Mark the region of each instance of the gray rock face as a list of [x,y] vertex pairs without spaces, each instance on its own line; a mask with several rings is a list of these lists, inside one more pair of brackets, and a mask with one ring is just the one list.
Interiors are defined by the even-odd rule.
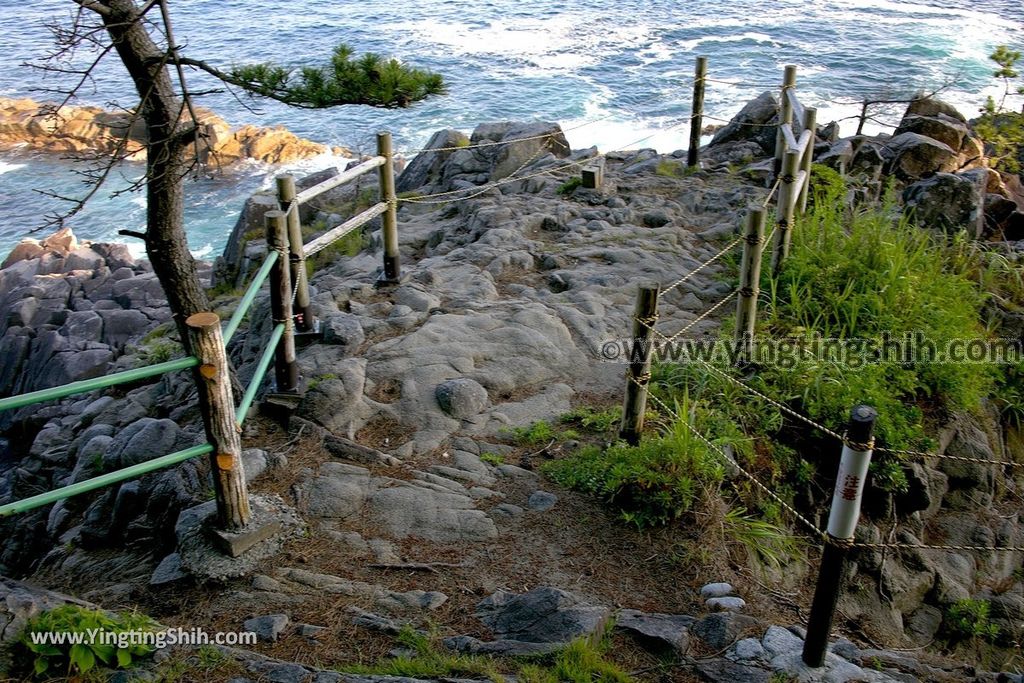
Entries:
[[[396,192],[400,193],[409,192],[436,185],[442,180],[442,174],[445,163],[456,149],[451,150],[420,153],[410,162],[398,177],[396,183]],[[446,129],[434,133],[426,145],[425,149],[452,148],[464,147],[469,144],[468,138],[460,132],[452,129]]]
[[477,616],[495,635],[499,640],[512,640],[536,643],[566,643],[578,637],[594,633],[601,628],[610,614],[609,608],[587,604],[579,597],[558,589],[547,587],[540,587],[522,595],[500,591],[481,601],[477,607]]
[[392,487],[378,489],[369,498],[369,510],[392,535],[399,538],[411,536],[438,542],[483,541],[496,537],[498,533],[493,521],[482,511],[475,509],[473,500],[468,496],[437,491],[411,482],[396,482]]
[[975,177],[945,173],[937,173],[932,176],[908,186],[903,193],[905,211],[909,212],[920,226],[949,233],[955,233],[965,229],[970,237],[979,237],[982,233],[984,225],[984,188]]
[[949,173],[957,169],[957,152],[943,143],[920,134],[908,132],[895,136],[887,141],[882,148],[882,154],[887,160],[887,170],[901,180],[913,182],[935,173]]
[[243,622],[244,631],[255,633],[258,639],[267,642],[276,642],[288,626],[290,622],[289,616],[283,614],[273,614],[254,617]]
[[365,339],[365,333],[357,317],[346,313],[338,313],[321,319],[321,328],[323,332],[324,343],[339,345],[345,348],[348,355],[354,354],[361,345]]
[[488,404],[488,397],[486,389],[477,382],[468,378],[458,378],[446,381],[438,385],[435,394],[439,405],[444,412],[456,419],[465,419],[479,414]]
[[358,512],[366,502],[371,486],[371,478],[368,470],[361,467],[339,463],[329,462],[321,465],[319,475],[297,486],[297,496],[300,508],[307,514],[315,517],[344,519]]
[[709,647],[717,651],[725,648],[738,639],[743,633],[752,631],[760,627],[760,622],[752,617],[736,613],[724,612],[710,614],[694,622],[690,627],[691,634],[699,638]]
[[558,497],[552,493],[538,490],[532,493],[528,499],[528,504],[531,510],[539,512],[544,512],[553,508],[558,503]]
[[683,615],[651,614],[633,610],[621,610],[616,617],[615,628],[628,632],[654,651],[668,651],[681,654],[686,651],[689,645],[689,628],[695,620],[691,617]]

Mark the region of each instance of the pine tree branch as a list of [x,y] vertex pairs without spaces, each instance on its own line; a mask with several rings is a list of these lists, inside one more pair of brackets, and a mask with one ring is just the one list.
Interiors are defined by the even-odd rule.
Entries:
[[270,64],[249,65],[224,71],[202,60],[184,57],[173,57],[168,60],[170,64],[189,66],[202,70],[224,82],[241,88],[247,92],[299,108],[316,109],[355,104],[386,108],[403,108],[432,95],[441,94],[446,91],[442,77],[438,74],[404,65],[393,59],[387,60],[373,54],[367,54],[354,61],[350,59],[353,51],[344,44],[335,49],[330,65],[322,68],[305,67],[297,72]]

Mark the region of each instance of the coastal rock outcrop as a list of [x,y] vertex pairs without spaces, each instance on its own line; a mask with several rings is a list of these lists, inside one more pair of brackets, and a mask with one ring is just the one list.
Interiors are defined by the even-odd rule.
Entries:
[[[141,160],[145,158],[146,130],[131,112],[110,112],[94,106],[66,106],[58,108],[26,99],[0,98],[0,151],[24,149],[63,153],[125,153],[129,159]],[[300,138],[282,127],[265,128],[251,125],[232,130],[228,123],[208,110],[199,109],[198,115],[203,126],[211,155],[207,162],[217,165],[228,165],[246,158],[273,164],[285,163],[313,157],[330,152],[349,156],[348,150],[328,146]],[[124,151],[118,149],[127,136]]]

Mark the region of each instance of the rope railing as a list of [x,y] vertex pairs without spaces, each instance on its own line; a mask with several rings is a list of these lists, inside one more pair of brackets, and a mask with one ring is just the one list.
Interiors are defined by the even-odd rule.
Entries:
[[745,468],[741,466],[735,458],[729,456],[722,447],[712,441],[702,433],[687,419],[680,417],[676,411],[671,408],[655,394],[651,393],[649,395],[656,404],[668,415],[685,426],[688,431],[701,441],[730,468],[734,469],[775,502],[783,509],[809,529],[816,538],[823,538],[827,535],[807,518]]
[[659,299],[669,292],[681,286],[701,271],[708,267],[718,260],[738,245],[743,241],[743,237],[737,237],[718,252],[681,277],[670,285],[660,291],[658,295]]

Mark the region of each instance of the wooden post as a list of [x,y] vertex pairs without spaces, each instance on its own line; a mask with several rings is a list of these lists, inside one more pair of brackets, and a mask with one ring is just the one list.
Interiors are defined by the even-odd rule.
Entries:
[[241,457],[241,443],[236,424],[230,372],[223,340],[219,316],[211,312],[199,312],[187,318],[186,323],[192,350],[200,363],[194,371],[207,440],[214,448],[210,456],[211,468],[217,507],[217,526],[227,531],[239,531],[248,525],[251,519],[251,510]]
[[309,332],[313,330],[315,323],[311,306],[307,279],[303,237],[301,228],[298,205],[290,206],[297,194],[294,177],[289,174],[276,176],[276,184],[280,209],[286,213],[291,268],[290,273],[292,282],[297,284],[294,307],[296,329],[300,332]]
[[873,445],[873,430],[877,412],[869,406],[857,405],[852,411],[844,443],[829,519],[826,545],[823,551],[819,574],[807,627],[802,659],[810,667],[821,667],[824,662],[828,640],[841,588],[844,563],[849,552],[849,544],[853,539],[859,517],[864,485],[870,462]]
[[780,97],[780,106],[775,155],[774,173],[777,177],[781,170],[787,145],[782,129],[785,126],[790,126],[792,122],[793,108],[788,96],[788,91],[795,88],[797,67],[793,65],[787,65],[784,70],[784,77]]
[[604,166],[602,158],[589,165],[585,166],[581,169],[581,184],[583,188],[590,189],[601,189],[604,183]]
[[705,92],[705,81],[707,74],[707,57],[699,56],[696,59],[690,126],[690,137],[687,163],[688,167],[695,167],[699,165],[699,152],[702,124],[703,108]]
[[619,434],[619,438],[634,446],[639,444],[644,421],[650,372],[654,329],[656,322],[659,285],[641,286],[637,294],[629,368],[627,372],[626,389]]
[[772,273],[777,275],[789,252],[794,218],[800,190],[795,184],[801,158],[799,152],[795,150],[788,150],[785,155],[781,176],[777,206],[776,230],[773,240],[771,265]]
[[384,252],[383,261],[383,274],[380,282],[386,284],[394,284],[399,282],[401,277],[397,227],[397,210],[394,175],[392,141],[390,132],[382,131],[377,134],[377,155],[385,158],[385,163],[379,167],[380,201],[388,203],[388,210],[382,215]]
[[801,215],[805,214],[808,199],[812,162],[813,162],[814,146],[816,139],[816,108],[807,107],[805,110],[803,124],[805,130],[811,131],[811,135],[801,161],[801,170],[805,171],[805,174],[803,186],[799,189],[800,194],[799,199],[799,210]]
[[278,251],[279,256],[271,272],[270,279],[272,318],[275,325],[283,322],[285,326],[281,340],[277,347],[275,357],[275,378],[277,391],[281,393],[292,393],[298,390],[298,369],[296,358],[292,312],[292,290],[289,264],[287,259],[288,251],[288,235],[284,211],[272,210],[265,213],[267,245],[269,249]]
[[736,319],[735,340],[739,362],[750,362],[753,358],[753,342],[756,320],[762,254],[763,250],[765,219],[765,212],[763,208],[758,207],[749,209],[746,223],[745,236]]

